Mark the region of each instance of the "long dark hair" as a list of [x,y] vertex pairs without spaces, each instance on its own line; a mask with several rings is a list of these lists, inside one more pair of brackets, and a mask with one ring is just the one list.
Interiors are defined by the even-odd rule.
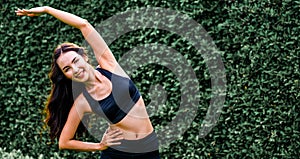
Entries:
[[[45,111],[46,117],[45,121],[46,125],[50,127],[50,137],[52,141],[56,138],[59,139],[60,135],[65,124],[70,110],[73,105],[74,101],[83,90],[85,85],[82,83],[75,82],[70,79],[66,78],[66,77],[61,70],[56,62],[59,56],[63,53],[70,51],[74,51],[83,56],[83,55],[87,56],[86,52],[85,52],[84,48],[78,46],[78,45],[71,43],[64,43],[57,46],[58,47],[54,50],[53,59],[49,76],[52,86],[50,94],[46,104]],[[86,130],[85,125],[81,122],[77,129],[76,135],[82,135]]]

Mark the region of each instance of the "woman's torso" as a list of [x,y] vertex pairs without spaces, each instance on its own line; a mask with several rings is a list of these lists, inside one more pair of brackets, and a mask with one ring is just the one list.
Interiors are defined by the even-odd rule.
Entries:
[[[143,138],[153,132],[153,127],[148,116],[144,102],[142,97],[140,96],[127,113],[121,120],[116,123],[111,123],[110,126],[111,129],[117,128],[123,131],[124,138],[128,140],[134,140]],[[96,75],[100,82],[99,83],[98,81],[93,90],[88,92],[91,97],[96,101],[100,101],[108,97],[111,93],[113,88],[111,87],[118,87],[112,85],[111,79],[109,79],[105,76],[99,72],[100,73],[96,73]],[[93,112],[93,110],[90,106],[88,111]]]

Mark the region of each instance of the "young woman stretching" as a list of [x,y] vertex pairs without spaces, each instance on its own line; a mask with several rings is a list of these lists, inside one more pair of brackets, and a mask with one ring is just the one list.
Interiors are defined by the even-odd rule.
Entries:
[[[46,6],[44,7],[38,7],[30,9],[17,9],[16,14],[20,16],[38,16],[45,13],[49,14],[61,21],[80,30],[86,40],[92,48],[99,65],[95,68],[88,63],[88,58],[84,48],[78,46],[72,43],[65,43],[58,45],[54,52],[50,76],[52,83],[52,90],[46,108],[48,115],[46,122],[50,129],[50,135],[52,139],[59,138],[59,149],[70,149],[82,151],[102,151],[101,158],[106,159],[122,158],[155,159],[159,158],[158,145],[158,141],[152,125],[150,121],[142,98],[138,90],[134,84],[121,68],[105,42],[99,34],[88,21],[77,16],[60,10]],[[99,143],[95,143],[80,141],[75,139],[76,134],[80,129],[82,119],[85,113],[95,113],[103,117],[108,121],[110,125]],[[83,86],[78,95],[74,95],[73,88],[74,83],[81,83]]]

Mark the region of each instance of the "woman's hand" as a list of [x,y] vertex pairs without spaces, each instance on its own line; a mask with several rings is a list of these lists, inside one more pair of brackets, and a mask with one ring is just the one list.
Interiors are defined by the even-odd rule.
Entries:
[[34,7],[36,8],[32,8],[28,10],[29,9],[19,9],[14,12],[19,16],[27,16],[31,17],[35,16],[39,16],[43,14],[47,13],[47,7]]
[[101,150],[105,150],[106,149],[110,146],[116,145],[120,145],[121,144],[120,140],[124,139],[122,131],[118,129],[114,129],[108,128],[104,134],[100,143],[101,149]]

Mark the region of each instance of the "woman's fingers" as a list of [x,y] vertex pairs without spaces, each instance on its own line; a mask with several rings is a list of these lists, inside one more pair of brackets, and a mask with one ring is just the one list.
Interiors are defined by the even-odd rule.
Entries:
[[17,15],[22,16],[30,16],[30,17],[34,16],[38,16],[44,13],[45,13],[45,8],[41,7],[35,7],[37,8],[27,9],[19,9],[19,8],[15,11]]
[[120,142],[108,142],[107,146],[111,146],[120,145],[122,143]]
[[122,131],[118,129],[114,129],[116,130],[109,130],[107,133],[111,135],[118,134],[122,134]]
[[16,14],[20,16],[25,15],[24,12],[23,10],[22,12],[22,10],[18,8],[15,12]]
[[121,137],[118,138],[114,138],[108,139],[105,141],[109,144],[120,144],[121,143],[120,140],[124,139]]
[[124,139],[122,131],[118,129],[108,129],[104,135],[102,141],[100,142],[107,146],[119,145],[122,143],[119,141]]
[[116,145],[120,145],[121,143],[120,139],[121,140],[123,139],[121,138],[114,138],[116,139],[111,139],[106,141],[106,145],[109,146]]
[[121,140],[125,137],[123,137],[123,132],[118,129],[117,130],[113,130],[107,133],[109,134],[106,135],[110,135],[108,136],[112,139],[116,139]]

